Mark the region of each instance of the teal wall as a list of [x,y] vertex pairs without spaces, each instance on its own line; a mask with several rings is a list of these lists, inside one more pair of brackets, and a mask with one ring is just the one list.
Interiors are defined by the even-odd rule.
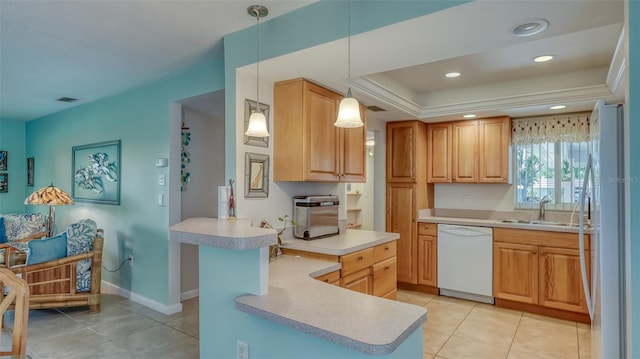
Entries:
[[629,85],[628,102],[625,109],[629,117],[630,159],[630,171],[629,175],[631,192],[629,197],[630,203],[631,229],[630,238],[631,242],[630,255],[631,276],[629,280],[631,284],[631,304],[632,312],[626,316],[631,319],[632,352],[628,353],[630,358],[640,358],[640,142],[637,138],[640,134],[640,21],[640,1],[633,0],[628,2],[628,27],[629,45],[628,52],[629,68],[628,77]]
[[[268,19],[260,24],[260,51],[261,61],[346,37],[348,1],[322,0],[308,6],[272,19]],[[235,157],[236,139],[236,68],[255,63],[256,57],[256,28],[252,27],[226,35],[224,41],[225,71],[225,85],[226,131],[225,172],[227,178],[236,178],[236,163],[244,163]],[[400,1],[390,0],[376,0],[372,1],[351,1],[351,33],[356,34],[425,15],[458,5],[470,2],[470,0],[453,0],[439,1],[409,0]]]
[[26,189],[26,172],[25,141],[25,123],[22,121],[7,119],[0,119],[0,151],[8,151],[8,170],[1,173],[7,173],[9,178],[8,193],[0,193],[0,213],[20,213],[25,211],[25,207],[23,203],[27,195]]
[[[102,272],[104,280],[163,304],[168,304],[168,254],[167,233],[169,213],[168,206],[161,207],[156,204],[157,194],[161,191],[167,196],[169,187],[157,187],[154,158],[169,158],[170,118],[170,104],[178,100],[222,89],[224,85],[223,78],[223,63],[220,59],[214,62],[202,64],[156,82],[110,97],[99,100],[31,121],[26,124],[26,156],[35,156],[35,187],[39,188],[52,183],[69,192],[72,184],[71,163],[71,154],[73,146],[112,140],[121,140],[121,202],[120,206],[99,204],[81,203],[66,207],[58,207],[56,211],[57,229],[62,229],[75,220],[86,217],[94,218],[105,231],[105,244],[103,263],[109,268],[116,268],[129,253],[135,257],[135,265],[131,268],[125,265],[119,273]],[[179,186],[179,183],[169,183],[169,186]]]

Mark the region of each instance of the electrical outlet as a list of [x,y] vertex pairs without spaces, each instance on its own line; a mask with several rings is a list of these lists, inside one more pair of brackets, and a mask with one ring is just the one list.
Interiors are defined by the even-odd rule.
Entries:
[[237,343],[237,359],[249,359],[248,344],[238,340]]
[[129,267],[133,267],[133,256],[131,255],[129,255],[128,259],[129,263]]

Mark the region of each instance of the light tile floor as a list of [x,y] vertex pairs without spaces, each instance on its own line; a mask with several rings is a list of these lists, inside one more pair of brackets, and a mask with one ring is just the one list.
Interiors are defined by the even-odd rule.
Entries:
[[[114,358],[122,359],[133,358],[199,358],[198,298],[183,301],[183,312],[167,316],[139,304],[115,295],[102,294],[102,312],[89,315],[87,307],[30,311],[28,338],[28,353],[33,359]],[[424,326],[424,359],[469,359],[515,359],[546,358],[579,359],[590,358],[590,329],[588,325],[555,319],[499,308],[489,305],[451,298],[400,290],[397,300],[427,307],[428,319]],[[4,329],[0,336],[0,349],[6,349],[10,344],[10,337]],[[5,321],[10,329],[12,321],[9,313]]]
[[423,327],[424,345],[423,344],[424,359],[438,358],[443,359],[484,359],[525,359],[540,358],[581,359],[590,358],[590,325],[562,320],[500,308],[490,305],[452,298],[400,290],[397,300],[427,307],[427,320]]

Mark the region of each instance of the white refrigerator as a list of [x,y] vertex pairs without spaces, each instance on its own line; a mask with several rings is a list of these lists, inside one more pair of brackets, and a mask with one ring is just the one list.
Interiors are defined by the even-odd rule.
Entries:
[[[594,108],[590,121],[591,142],[589,146],[589,157],[581,195],[580,218],[580,245],[583,285],[592,322],[591,332],[592,348],[592,358],[614,359],[627,357],[626,348],[625,285],[624,260],[625,256],[624,237],[624,197],[623,109],[622,105],[607,105],[603,100],[599,100]],[[584,221],[590,218],[592,223],[591,251],[585,255],[584,246]],[[591,261],[591,278],[587,278],[586,261]],[[591,289],[587,284],[591,279]]]

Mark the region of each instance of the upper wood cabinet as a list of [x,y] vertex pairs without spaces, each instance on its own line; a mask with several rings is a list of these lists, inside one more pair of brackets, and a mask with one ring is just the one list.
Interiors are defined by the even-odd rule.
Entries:
[[478,156],[478,126],[477,121],[460,121],[452,123],[452,178],[453,182],[462,183],[473,183],[478,182],[477,172]]
[[386,167],[386,172],[387,182],[393,182],[397,183],[402,182],[417,183],[426,178],[426,153],[427,137],[426,124],[417,120],[409,120],[411,121],[388,122],[386,126],[386,144],[387,148]]
[[451,162],[452,142],[451,138],[452,132],[451,123],[437,123],[428,125],[427,134],[428,159],[427,162],[427,174],[428,182],[433,183],[442,183],[451,182]]
[[478,120],[479,144],[478,173],[478,183],[507,183],[509,180],[509,153],[511,138],[511,120],[508,116]]
[[428,153],[427,178],[429,183],[509,183],[509,155],[511,132],[511,121],[509,117],[497,117],[485,119],[432,124],[428,125]]
[[274,154],[274,181],[365,182],[365,137],[365,126],[349,130],[334,127],[341,95],[303,79],[287,80],[274,84],[274,128],[273,132]]

